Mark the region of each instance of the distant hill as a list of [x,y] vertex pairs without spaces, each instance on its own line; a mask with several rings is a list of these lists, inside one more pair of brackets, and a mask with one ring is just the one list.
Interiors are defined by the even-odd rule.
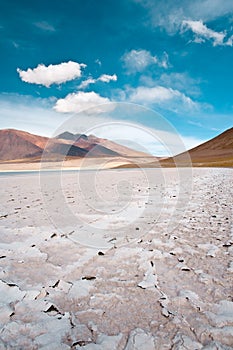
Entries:
[[228,166],[233,167],[233,128],[231,128],[210,140],[192,149],[187,152],[180,154],[172,158],[168,158],[160,161],[161,166],[172,166],[172,163],[176,162],[176,165],[184,166],[188,164],[186,164],[187,155],[189,155],[193,166]]
[[60,160],[65,157],[70,159],[77,158],[81,158],[86,156],[91,157],[140,157],[151,156],[145,153],[136,151],[105,139],[98,138],[93,135],[88,136],[83,134],[73,134],[69,132],[65,132],[53,138],[44,137],[37,135],[31,134],[27,132],[13,129],[6,129],[4,130],[0,130],[0,161],[16,161],[35,162],[40,161],[43,155],[43,160],[49,160],[51,161]]
[[11,129],[4,130],[0,130],[0,160],[12,160],[16,159],[41,157],[42,154],[48,139],[47,137],[43,137],[36,135],[31,134],[23,131]]
[[120,155],[126,157],[145,157],[152,156],[147,153],[135,150],[104,138],[99,138],[93,135],[88,136],[84,134],[73,134],[69,132],[65,132],[55,137],[58,139],[64,139],[72,141],[74,145],[85,148],[90,151],[94,148],[96,153],[97,151],[101,156],[101,152],[106,153],[106,155]]

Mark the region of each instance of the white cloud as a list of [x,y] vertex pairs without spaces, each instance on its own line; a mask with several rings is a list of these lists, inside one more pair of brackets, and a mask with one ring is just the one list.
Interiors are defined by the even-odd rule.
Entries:
[[159,62],[158,61],[159,66],[160,66],[166,69],[169,67],[169,57],[167,53],[165,51],[163,55],[163,56]]
[[178,90],[188,95],[195,96],[200,96],[201,92],[199,86],[199,85],[202,81],[201,79],[197,78],[195,79],[189,76],[190,75],[186,72],[180,73],[176,72],[173,72],[169,73],[164,73],[158,78],[154,78],[149,75],[144,75],[140,76],[140,85],[149,87],[153,87],[158,85],[173,89],[174,90]]
[[206,40],[210,40],[213,42],[213,46],[232,46],[232,37],[225,41],[224,40],[226,37],[226,32],[217,32],[207,27],[201,20],[197,21],[187,20],[183,20],[182,23],[182,30],[186,30],[190,29],[196,36],[194,41],[197,43],[201,43],[205,41]]
[[79,133],[90,133],[94,125],[98,125],[115,121],[109,115],[109,109],[108,105],[104,105],[107,113],[97,114],[86,115],[81,113],[78,117],[75,115],[70,118],[67,114],[57,113],[52,107],[54,103],[54,99],[48,99],[36,98],[29,96],[14,94],[0,94],[0,122],[1,128],[12,128],[20,130],[24,130],[36,134],[46,136],[52,136],[57,135],[65,131],[69,131]]
[[90,85],[91,84],[92,84],[96,83],[96,79],[90,78],[89,78],[81,82],[81,84],[77,87],[80,89],[84,89]]
[[206,40],[200,37],[198,37],[196,36],[193,41],[194,42],[200,44],[204,43],[205,41]]
[[130,90],[129,95],[129,101],[136,103],[141,103],[150,106],[155,106],[157,105],[166,108],[175,112],[181,109],[186,110],[193,110],[198,109],[198,104],[191,99],[191,98],[187,96],[183,93],[177,90],[172,89],[161,86],[151,87],[140,86],[138,88]]
[[109,83],[111,81],[117,81],[117,77],[116,74],[112,75],[110,75],[104,74],[100,76],[97,80],[97,81],[101,81],[107,83]]
[[87,87],[91,84],[95,84],[98,80],[99,81],[106,83],[109,83],[111,81],[117,81],[117,76],[116,74],[112,75],[102,74],[99,78],[95,79],[91,78],[87,78],[89,79],[83,81],[78,87],[79,89],[83,89]]
[[45,31],[51,32],[55,32],[56,30],[54,26],[45,21],[40,21],[42,22],[35,22],[34,25],[40,29],[44,30]]
[[197,0],[193,1],[187,0],[183,0],[178,2],[173,0],[162,1],[146,0],[133,0],[139,3],[148,10],[150,18],[150,24],[154,27],[163,27],[168,33],[172,35],[179,31],[183,20],[187,20],[192,19],[196,21],[201,19],[205,22],[209,22],[221,17],[227,15],[233,14],[233,4],[232,0]]
[[233,46],[233,35],[231,36],[230,36],[225,44],[225,45],[229,46]]
[[173,97],[173,90],[161,86],[153,87],[153,88],[141,86],[133,90],[132,94],[130,96],[130,100],[134,102],[151,102],[156,103],[172,99]]
[[160,60],[157,56],[153,56],[149,51],[145,50],[136,50],[134,49],[124,54],[121,59],[123,62],[124,66],[129,73],[133,73],[140,72],[144,71],[148,66],[155,64],[161,67],[166,68],[168,67],[168,56],[166,52]]
[[107,98],[103,97],[96,93],[92,91],[93,92],[84,92],[80,91],[80,92],[68,94],[64,99],[58,99],[54,107],[54,110],[58,112],[65,113],[77,113],[93,108],[93,113],[95,114],[102,113],[104,109],[107,110],[105,109],[107,108],[102,108],[103,103],[104,104],[112,102]]
[[198,0],[190,2],[189,0],[186,0],[185,7],[189,2],[189,16],[190,18],[194,18],[197,20],[201,18],[205,21],[211,21],[217,18],[233,13],[233,5],[232,0]]
[[81,69],[86,67],[86,65],[82,63],[72,62],[74,61],[70,61],[54,65],[50,64],[48,67],[42,64],[38,65],[37,67],[33,69],[29,68],[25,71],[18,68],[17,71],[20,77],[24,82],[37,84],[42,85],[48,87],[53,84],[60,84],[80,77],[82,73]]
[[162,74],[158,80],[159,85],[170,87],[170,88],[184,92],[189,95],[198,96],[201,94],[199,86],[201,80],[197,78],[195,79],[189,76],[190,75],[186,72],[180,73],[175,72],[171,73],[166,73]]

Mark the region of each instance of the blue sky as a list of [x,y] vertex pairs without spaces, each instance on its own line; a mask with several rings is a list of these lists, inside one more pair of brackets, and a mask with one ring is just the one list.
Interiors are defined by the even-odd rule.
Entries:
[[[233,116],[233,0],[195,0],[164,1],[156,0],[84,0],[57,1],[1,0],[0,29],[1,62],[0,69],[0,128],[15,128],[46,135],[53,135],[64,122],[68,128],[70,116],[76,115],[76,129],[80,126],[80,132],[93,126],[114,122],[131,123],[152,131],[163,129],[167,131],[175,128],[188,148],[212,137],[232,126]],[[93,106],[112,102],[128,103],[140,105],[136,114],[133,106],[131,113],[125,113],[123,108],[98,108]],[[96,133],[100,136],[108,137],[107,131],[96,128]],[[157,151],[156,147],[148,146],[153,154]],[[81,112],[92,107],[91,113]],[[129,137],[133,138],[134,134],[131,128]],[[157,113],[163,116],[162,127],[161,120]]]

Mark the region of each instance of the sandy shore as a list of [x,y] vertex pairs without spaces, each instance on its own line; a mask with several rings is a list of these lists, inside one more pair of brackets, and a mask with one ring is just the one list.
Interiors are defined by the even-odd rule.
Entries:
[[98,157],[94,158],[88,157],[76,159],[63,161],[45,162],[41,163],[40,161],[36,162],[28,162],[16,161],[4,162],[0,163],[0,172],[10,172],[17,171],[15,172],[24,171],[38,171],[42,169],[45,170],[77,170],[85,168],[86,169],[100,169],[98,168],[108,169],[115,168],[123,166],[127,166],[131,164],[139,164],[143,165],[151,162],[152,157],[134,158],[114,157]]
[[81,172],[8,175],[1,174],[0,232],[0,349],[35,349],[138,350],[233,349],[233,299],[232,295],[233,273],[232,183],[233,175],[232,169],[201,169],[146,169],[87,171]]

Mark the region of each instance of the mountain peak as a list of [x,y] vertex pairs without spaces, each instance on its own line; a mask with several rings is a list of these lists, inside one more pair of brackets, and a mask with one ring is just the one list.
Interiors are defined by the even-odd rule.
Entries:
[[0,160],[4,161],[25,160],[28,162],[30,160],[39,162],[43,154],[43,159],[54,160],[61,160],[61,157],[81,158],[86,156],[91,157],[115,157],[136,156],[141,157],[146,155],[129,148],[122,146],[108,140],[99,138],[95,136],[90,136],[90,139],[87,135],[79,133],[74,134],[68,131],[66,131],[53,138],[44,137],[19,130],[13,129],[0,130]]
[[80,134],[78,133],[74,134],[68,131],[66,131],[60,134],[55,137],[57,139],[62,139],[66,140],[77,141],[78,139],[82,139],[87,140],[88,138],[88,136],[84,134]]

